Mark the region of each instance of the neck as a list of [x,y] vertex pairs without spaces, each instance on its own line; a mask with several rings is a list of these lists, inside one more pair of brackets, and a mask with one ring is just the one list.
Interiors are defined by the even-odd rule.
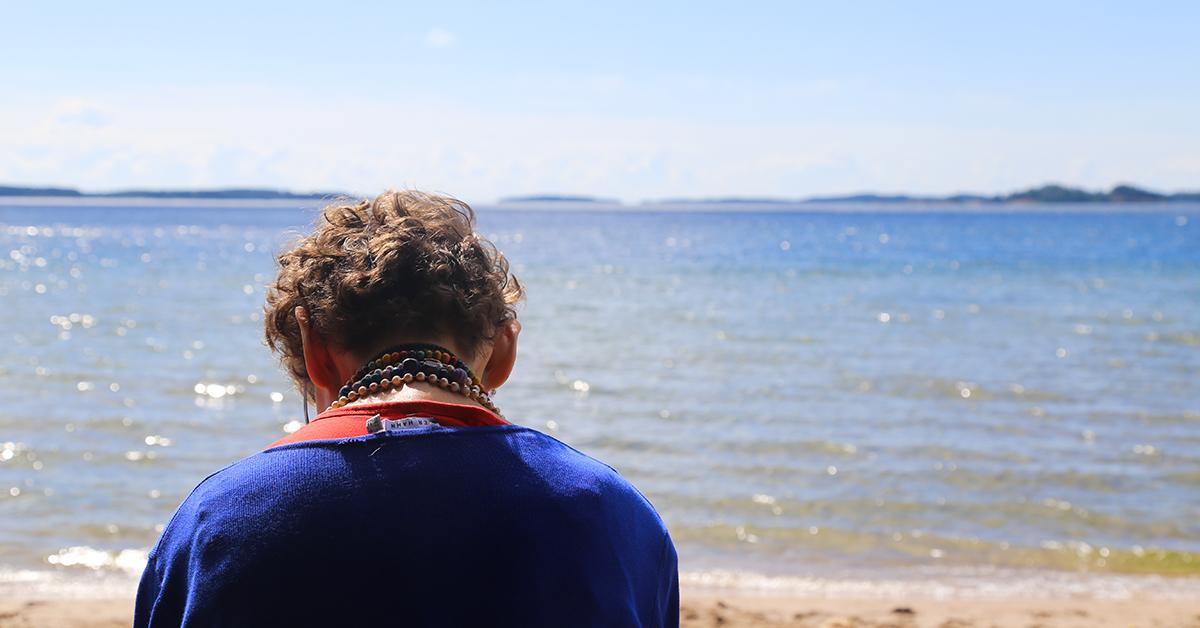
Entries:
[[410,400],[426,400],[477,405],[499,416],[499,411],[491,401],[488,392],[481,389],[480,381],[469,365],[458,358],[449,350],[439,345],[410,343],[390,348],[366,361],[338,391],[324,390],[318,397],[326,396],[332,399],[327,409],[369,403]]

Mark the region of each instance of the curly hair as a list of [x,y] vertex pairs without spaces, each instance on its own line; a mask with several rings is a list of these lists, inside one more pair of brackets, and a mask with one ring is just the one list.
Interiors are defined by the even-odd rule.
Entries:
[[515,305],[524,295],[520,282],[510,273],[507,260],[492,243],[474,232],[475,214],[466,203],[449,197],[413,191],[389,191],[370,201],[331,205],[323,209],[314,230],[278,256],[279,275],[267,291],[264,321],[266,342],[302,390],[308,379],[295,308],[304,305],[312,328],[336,346],[358,355],[372,350],[381,339],[403,335],[409,337],[431,336],[455,339],[459,352],[472,357],[484,342],[492,338],[498,326],[515,317]]

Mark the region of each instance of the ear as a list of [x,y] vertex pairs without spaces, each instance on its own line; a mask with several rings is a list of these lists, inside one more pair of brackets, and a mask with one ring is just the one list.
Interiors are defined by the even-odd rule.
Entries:
[[343,383],[335,360],[328,344],[319,332],[313,328],[307,312],[303,306],[297,306],[294,313],[300,330],[307,374],[316,389],[312,392],[318,405],[326,402],[321,397],[333,395]]
[[486,390],[495,390],[504,384],[511,374],[515,364],[517,349],[517,342],[521,329],[521,324],[517,320],[513,319],[505,322],[497,330],[492,342],[492,350],[486,365],[480,382]]

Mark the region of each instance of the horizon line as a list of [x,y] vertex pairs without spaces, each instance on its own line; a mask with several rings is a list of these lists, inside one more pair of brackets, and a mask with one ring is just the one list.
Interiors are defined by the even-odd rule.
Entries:
[[[626,202],[618,198],[586,194],[560,193],[542,193],[506,195],[487,201],[474,201],[479,204],[554,203],[631,206],[686,204],[718,204],[769,205],[832,202],[875,202],[994,203],[1030,201],[1067,202],[1117,202],[1200,201],[1200,189],[1159,192],[1135,184],[1119,183],[1106,190],[1093,191],[1083,187],[1051,182],[1007,193],[986,194],[962,191],[944,195],[862,191],[853,193],[790,197],[786,196],[731,195],[698,197],[668,196]],[[220,200],[308,200],[365,199],[373,196],[325,190],[301,192],[275,187],[231,186],[192,188],[130,188],[107,191],[85,191],[78,188],[56,185],[7,185],[0,185],[0,198],[118,198]]]

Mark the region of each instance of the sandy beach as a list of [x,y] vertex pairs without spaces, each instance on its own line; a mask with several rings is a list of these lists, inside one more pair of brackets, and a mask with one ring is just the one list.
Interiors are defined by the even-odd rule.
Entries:
[[[1072,627],[1200,627],[1200,600],[1100,599],[1079,598],[1059,599],[894,599],[831,599],[781,595],[761,595],[732,590],[684,591],[680,625],[687,627],[724,626],[830,628],[913,628],[1034,627],[1049,628]],[[28,599],[0,600],[0,627],[70,626],[87,627],[112,627],[129,625],[132,612],[132,599]]]
[[1200,601],[1065,599],[895,599],[816,599],[782,596],[761,596],[737,592],[727,593],[706,591],[685,595],[681,616],[681,625],[693,627],[721,626],[843,628],[916,628],[1033,627],[1200,626]]

